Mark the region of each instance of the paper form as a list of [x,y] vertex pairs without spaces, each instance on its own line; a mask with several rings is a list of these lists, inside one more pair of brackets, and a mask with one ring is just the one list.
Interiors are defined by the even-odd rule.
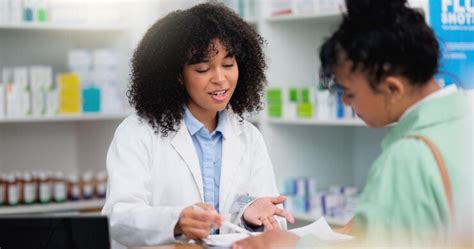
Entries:
[[[348,235],[336,233],[330,227],[324,217],[322,217],[317,220],[309,225],[289,230],[288,231],[293,233],[301,237],[308,235],[313,235],[321,241],[324,242],[334,242],[349,241],[353,239],[353,237]],[[207,238],[203,240],[209,247],[216,248],[229,248],[232,244],[234,242],[248,237],[249,235],[241,233],[230,233],[228,234],[216,235],[212,235]],[[251,233],[257,235],[261,233]]]

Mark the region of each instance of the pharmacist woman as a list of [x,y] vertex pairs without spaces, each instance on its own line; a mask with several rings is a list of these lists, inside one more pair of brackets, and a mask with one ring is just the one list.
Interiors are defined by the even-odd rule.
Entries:
[[278,195],[271,162],[261,134],[252,124],[242,119],[244,113],[259,110],[265,81],[264,71],[265,62],[262,50],[263,39],[247,24],[231,10],[219,4],[202,4],[186,10],[173,12],[156,22],[147,32],[136,50],[132,60],[132,81],[128,96],[137,113],[126,118],[117,129],[107,155],[108,189],[103,214],[108,214],[114,248],[148,246],[174,243],[191,239],[203,239],[210,234],[233,232],[223,225],[225,219],[250,231],[286,227],[286,219],[293,222],[293,217],[277,205],[285,201],[285,197]]

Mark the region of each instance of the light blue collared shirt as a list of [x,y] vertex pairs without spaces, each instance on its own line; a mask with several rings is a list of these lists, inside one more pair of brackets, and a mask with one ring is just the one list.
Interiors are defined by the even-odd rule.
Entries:
[[218,120],[216,129],[211,134],[203,124],[194,117],[187,107],[185,107],[184,121],[189,133],[190,133],[199,161],[203,182],[204,202],[214,205],[215,210],[219,212],[219,195],[221,170],[222,152],[222,142],[224,137],[225,115],[224,111],[220,111],[218,114]]

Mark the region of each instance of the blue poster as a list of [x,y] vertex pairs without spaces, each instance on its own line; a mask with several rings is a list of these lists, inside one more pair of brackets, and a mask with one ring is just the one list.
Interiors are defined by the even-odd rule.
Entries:
[[440,43],[441,49],[441,57],[439,73],[436,80],[446,85],[455,84],[464,89],[474,89],[474,0],[429,0],[430,23]]

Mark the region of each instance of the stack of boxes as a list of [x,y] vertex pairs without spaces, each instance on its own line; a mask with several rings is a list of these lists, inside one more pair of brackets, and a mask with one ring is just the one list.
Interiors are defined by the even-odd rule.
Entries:
[[349,186],[342,187],[335,185],[330,187],[328,190],[318,191],[315,179],[311,178],[299,177],[301,178],[292,178],[285,181],[282,193],[287,196],[287,200],[284,205],[287,210],[291,213],[298,214],[304,214],[314,218],[322,216],[338,219],[345,220],[349,217],[352,217],[355,211],[356,204],[358,195],[357,188]]

